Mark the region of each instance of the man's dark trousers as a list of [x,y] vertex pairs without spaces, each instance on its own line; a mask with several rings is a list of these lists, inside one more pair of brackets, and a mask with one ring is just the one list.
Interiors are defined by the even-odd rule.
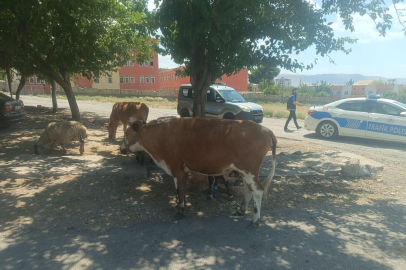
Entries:
[[287,130],[289,122],[293,117],[294,123],[295,124],[297,129],[299,128],[299,126],[297,122],[296,114],[294,110],[290,110],[290,113],[288,118],[285,124],[284,130]]

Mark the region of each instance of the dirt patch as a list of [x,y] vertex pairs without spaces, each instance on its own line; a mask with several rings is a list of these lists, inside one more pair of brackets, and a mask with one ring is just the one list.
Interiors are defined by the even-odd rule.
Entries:
[[[21,229],[48,232],[56,230],[88,230],[103,231],[110,228],[130,226],[131,224],[152,221],[172,221],[176,211],[176,194],[172,179],[159,174],[153,164],[147,164],[149,173],[147,179],[139,179],[117,173],[54,176],[45,174],[40,177],[10,178],[0,179],[0,208],[2,212],[0,219],[0,231],[4,234],[17,234]],[[339,177],[319,177],[301,178],[279,178],[271,183],[267,202],[263,201],[263,209],[276,209],[292,207],[310,207],[323,204],[347,205],[352,204],[363,204],[389,196],[382,181],[378,178],[374,179],[343,179]],[[18,156],[24,154],[34,154],[33,145],[49,122],[71,119],[69,110],[62,110],[54,115],[45,109],[27,107],[27,119],[23,122],[6,129],[0,129],[1,146],[0,151],[0,162],[9,161],[18,162]],[[104,126],[108,117],[84,112],[81,122],[87,127],[89,133],[84,155],[117,156],[123,157],[119,151],[120,140],[123,136],[123,130],[119,127],[116,141],[107,140],[107,131]],[[230,202],[224,194],[213,200],[206,200],[206,192],[196,192],[188,191],[186,217],[218,215],[217,214],[234,212],[240,203],[240,198]],[[321,153],[329,150],[327,147],[279,138],[277,153],[283,152],[292,153],[299,151]],[[67,155],[79,155],[79,146],[77,142],[67,146]],[[59,156],[65,153],[58,146],[49,156]],[[135,162],[133,157],[128,156],[129,162]]]

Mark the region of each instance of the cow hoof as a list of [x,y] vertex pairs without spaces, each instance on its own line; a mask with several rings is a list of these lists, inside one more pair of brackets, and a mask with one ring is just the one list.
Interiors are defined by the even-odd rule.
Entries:
[[242,217],[246,214],[239,212],[241,211],[237,211],[233,213],[230,215],[233,217]]
[[174,220],[180,220],[184,219],[185,215],[181,213],[177,213],[174,218],[176,219]]
[[251,225],[256,226],[254,227],[259,227],[259,220],[255,221],[256,222],[252,221],[251,220]]

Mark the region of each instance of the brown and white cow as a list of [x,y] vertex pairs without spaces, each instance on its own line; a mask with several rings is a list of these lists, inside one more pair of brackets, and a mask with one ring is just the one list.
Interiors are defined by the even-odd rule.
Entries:
[[123,131],[125,132],[127,127],[127,123],[131,121],[139,120],[146,121],[149,113],[149,109],[147,105],[143,103],[137,102],[118,102],[113,105],[112,111],[110,117],[109,123],[106,123],[105,127],[106,126],[109,133],[109,139],[114,139],[115,141],[117,128],[119,124],[123,124]]
[[[175,186],[178,192],[179,206],[178,218],[183,217],[185,202],[185,172],[192,171],[211,176],[222,175],[227,176],[235,169],[243,179],[245,188],[245,197],[238,212],[239,216],[245,214],[249,202],[253,196],[254,204],[253,224],[258,224],[260,217],[260,212],[263,195],[266,199],[267,188],[273,177],[275,170],[275,158],[277,141],[272,131],[265,127],[250,121],[243,121],[197,118],[176,118],[165,121],[152,121],[147,124],[141,121],[136,121],[131,124],[132,129],[137,133],[127,131],[121,148],[124,152],[127,149],[132,152],[144,150],[151,156],[156,164],[174,178]],[[259,171],[266,154],[272,148],[272,170],[262,184],[259,180]]]

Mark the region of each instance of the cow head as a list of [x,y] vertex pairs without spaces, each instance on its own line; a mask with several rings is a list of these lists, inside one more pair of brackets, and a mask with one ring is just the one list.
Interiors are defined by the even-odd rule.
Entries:
[[105,125],[107,129],[109,134],[108,138],[111,139],[115,139],[115,131],[112,125],[109,124],[111,123],[106,123]]
[[129,126],[125,132],[123,141],[121,147],[120,146],[121,153],[126,154],[129,152],[127,151],[133,152],[140,151],[138,150],[139,146],[138,140],[140,136],[140,132],[142,132],[142,130],[146,123],[145,121],[137,120],[138,121],[129,122],[128,124]]

